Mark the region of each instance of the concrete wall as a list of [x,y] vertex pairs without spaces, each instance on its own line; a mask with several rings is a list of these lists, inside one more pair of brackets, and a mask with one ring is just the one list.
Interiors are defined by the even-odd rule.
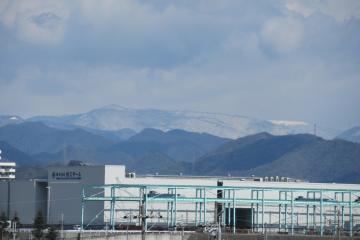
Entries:
[[105,178],[104,183],[107,184],[118,184],[123,183],[123,182],[125,178],[125,166],[121,165],[105,165]]
[[[82,188],[87,185],[103,185],[105,177],[105,166],[75,166],[73,167],[51,167],[48,171],[48,182],[50,189],[50,211],[49,222],[53,224],[57,224],[61,222],[62,215],[63,215],[65,224],[81,224],[81,200]],[[84,217],[85,222],[89,222],[93,220],[92,224],[103,224],[103,203],[101,202],[86,203],[86,209]],[[97,193],[100,198],[104,194],[100,192],[94,191],[86,193],[90,195]]]
[[40,211],[41,212],[44,214],[44,218],[46,216],[47,212],[47,187],[48,183],[43,181],[40,181],[36,183],[37,185],[36,189],[35,202],[35,210],[34,212],[35,214]]
[[[11,201],[10,208],[10,217],[14,216],[15,212],[17,213],[22,223],[27,224],[33,224],[34,217],[37,211],[42,209],[39,204],[46,204],[46,198],[41,198],[41,194],[36,194],[44,190],[39,190],[40,186],[37,180],[21,180],[19,181],[12,181],[10,185],[11,185],[11,190],[10,197]],[[45,217],[46,212],[42,212]]]
[[[42,211],[45,217],[46,213],[46,195],[44,195],[45,190],[46,182],[39,180],[16,180],[14,181],[10,181],[10,218],[12,218],[16,213],[20,219],[21,223],[26,224],[32,224],[35,215],[37,211]],[[7,204],[8,192],[7,188],[8,182],[0,182],[0,203],[0,212],[4,212],[7,213],[8,206]]]
[[7,214],[8,202],[8,183],[5,181],[0,181],[0,214],[4,212],[6,214]]

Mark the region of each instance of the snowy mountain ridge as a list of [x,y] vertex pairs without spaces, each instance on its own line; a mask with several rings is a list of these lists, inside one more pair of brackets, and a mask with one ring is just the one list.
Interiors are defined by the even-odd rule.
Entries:
[[[39,116],[28,119],[28,121],[40,121],[52,126],[79,126],[94,129],[115,131],[126,128],[134,130],[138,132],[146,128],[152,128],[164,131],[175,129],[182,129],[187,131],[203,133],[203,132],[226,138],[236,138],[261,132],[268,132],[275,135],[293,134],[300,133],[312,133],[313,129],[312,125],[305,122],[299,121],[271,120],[262,120],[244,116],[216,113],[189,111],[172,111],[153,109],[137,109],[124,107],[116,105],[109,105],[104,107],[92,110],[88,112],[74,115],[56,116]],[[326,138],[333,137],[328,133],[319,131],[319,135]]]
[[21,117],[14,115],[0,115],[0,127],[3,126],[10,124],[15,124],[20,123],[24,121]]

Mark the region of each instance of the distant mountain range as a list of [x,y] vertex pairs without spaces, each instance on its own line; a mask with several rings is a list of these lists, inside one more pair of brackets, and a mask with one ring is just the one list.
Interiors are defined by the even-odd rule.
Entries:
[[322,182],[345,182],[360,183],[360,144],[342,140],[328,140],[308,134],[296,134],[277,136],[264,132],[235,139],[223,138],[209,134],[192,132],[176,129],[165,132],[157,129],[145,129],[125,140],[104,136],[104,132],[111,135],[111,131],[105,130],[94,131],[87,128],[69,128],[63,129],[50,127],[42,122],[25,122],[0,127],[0,146],[6,159],[16,161],[19,167],[18,177],[27,177],[42,176],[46,173],[45,166],[66,164],[72,160],[78,160],[91,164],[125,164],[128,171],[135,171],[140,174],[151,173],[168,174],[219,175],[248,176],[254,174],[260,176],[284,176]]
[[336,137],[339,139],[341,139],[353,142],[360,143],[360,126],[356,126],[356,127],[351,128],[345,131]]
[[200,158],[195,164],[195,172],[199,172],[204,174],[221,175],[225,175],[229,174],[239,176],[248,176],[252,175],[261,176],[282,176],[318,182],[339,182],[360,183],[360,144],[342,140],[327,140],[311,135],[303,134],[280,136],[275,136],[265,133],[262,133],[235,140],[224,145]]
[[38,122],[22,122],[24,123],[6,125],[0,128],[0,140],[4,141],[22,151],[29,154],[34,154],[44,152],[57,152],[67,146],[71,146],[85,149],[92,148],[99,148],[104,147],[112,143],[111,141],[103,137],[86,131],[81,129],[63,130],[49,127],[42,123]]
[[[132,136],[135,132],[139,132],[147,128],[151,128],[166,131],[176,129],[180,129],[191,132],[206,133],[221,137],[234,139],[240,137],[261,132],[267,132],[276,135],[294,134],[303,133],[313,133],[313,125],[302,121],[268,120],[262,120],[244,116],[214,113],[187,111],[170,111],[151,109],[135,109],[122,107],[115,105],[111,105],[96,109],[85,113],[72,115],[58,116],[38,116],[23,120],[16,116],[9,116],[19,118],[18,122],[25,121],[42,122],[51,127],[66,129],[82,128],[86,130],[97,131],[102,131],[103,136],[123,140],[127,137]],[[317,132],[319,136],[326,138],[333,138],[337,133],[330,130],[320,128]],[[0,118],[0,126],[9,121],[7,118],[2,122]],[[113,131],[121,131],[116,133]]]
[[80,160],[93,164],[125,164],[128,170],[136,171],[140,173],[146,173],[151,170],[151,172],[176,173],[187,169],[191,169],[190,165],[199,157],[211,150],[231,140],[203,133],[193,133],[182,130],[173,130],[166,132],[154,129],[146,129],[125,141],[116,141],[104,137],[102,132],[89,132],[83,129],[63,129],[53,128],[39,122],[23,122],[23,123],[7,125],[0,128],[0,140],[15,148],[29,156],[29,163],[24,164],[24,161],[18,161],[16,154],[9,159],[17,162],[20,166],[29,165],[36,165],[61,164],[66,163],[71,160]]
[[356,183],[360,183],[360,144],[350,142],[341,140],[327,140],[319,139],[310,144],[306,144],[287,153],[269,163],[261,165],[249,170],[240,172],[241,175],[253,174],[262,176],[266,175],[275,176],[286,176],[301,179],[306,179],[315,182],[335,182]]
[[321,139],[312,135],[305,134],[278,136],[274,136],[267,133],[259,133],[259,134],[247,136],[230,142],[203,156],[195,164],[195,171],[202,174],[221,175],[227,174],[238,175],[243,171],[251,169],[270,163],[288,153],[296,149],[319,140]]

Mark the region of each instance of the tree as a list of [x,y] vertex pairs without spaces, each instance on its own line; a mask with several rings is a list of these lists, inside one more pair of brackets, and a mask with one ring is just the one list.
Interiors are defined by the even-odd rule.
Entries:
[[36,216],[34,220],[33,226],[34,230],[33,229],[32,233],[35,239],[41,239],[43,236],[43,231],[46,227],[44,218],[41,211],[39,211]]
[[5,230],[8,226],[8,219],[5,213],[6,212],[2,212],[0,216],[0,229],[1,233],[0,234],[1,240],[3,239],[4,234]]
[[48,231],[45,237],[47,238],[45,239],[52,240],[56,240],[58,236],[59,233],[58,232],[56,228],[52,227],[51,226],[48,230]]

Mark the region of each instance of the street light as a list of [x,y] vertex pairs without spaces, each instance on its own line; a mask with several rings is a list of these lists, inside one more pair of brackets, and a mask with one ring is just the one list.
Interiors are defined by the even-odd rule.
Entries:
[[63,235],[64,229],[64,215],[62,212],[61,217],[61,237],[63,240],[64,237],[64,233]]
[[126,231],[126,240],[128,240],[128,231],[131,220],[131,216],[132,218],[131,214],[127,214],[122,218],[126,219],[127,218],[128,219]]
[[50,222],[50,201],[51,197],[50,199],[51,195],[50,197],[51,191],[51,187],[49,186],[45,187],[48,189],[48,193],[47,206],[47,223],[49,226]]

